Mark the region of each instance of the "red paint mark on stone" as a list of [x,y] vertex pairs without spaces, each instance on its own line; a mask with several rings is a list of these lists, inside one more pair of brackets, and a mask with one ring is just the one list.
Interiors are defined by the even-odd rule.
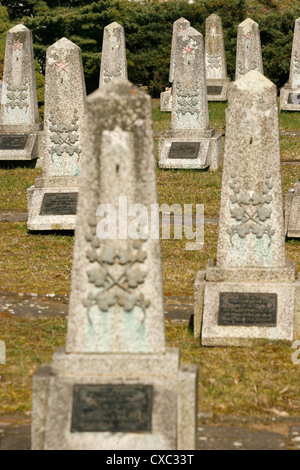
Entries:
[[189,45],[183,49],[186,51],[186,54],[192,54],[192,51],[195,49],[193,48]]
[[63,71],[64,70],[65,72],[69,72],[67,70],[67,65],[68,67],[69,63],[65,63],[64,61],[60,61],[62,62],[58,64],[58,63],[55,64],[59,67],[59,71]]
[[20,40],[17,40],[16,43],[13,44],[14,50],[14,51],[16,50],[20,50],[21,52],[23,44],[18,41]]

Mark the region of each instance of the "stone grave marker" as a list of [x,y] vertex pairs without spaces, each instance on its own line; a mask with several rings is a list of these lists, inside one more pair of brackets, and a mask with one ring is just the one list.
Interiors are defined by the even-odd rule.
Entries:
[[206,69],[207,95],[208,101],[226,101],[228,98],[228,90],[230,82],[230,79],[227,75],[227,70],[222,23],[221,18],[215,14],[211,14],[206,20],[205,51]]
[[295,183],[294,187],[287,192],[285,198],[285,232],[287,237],[296,238],[300,238],[300,179]]
[[[176,55],[177,39],[177,35],[182,32],[186,29],[190,27],[190,22],[182,17],[174,22],[173,25],[172,37],[171,50],[170,64],[169,73],[169,82],[172,84],[174,80],[175,63]],[[160,107],[161,111],[170,112],[172,111],[172,87],[167,87],[165,91],[160,94]]]
[[199,336],[202,323],[201,344],[222,346],[231,345],[251,345],[258,340],[293,340],[295,318],[299,317],[300,281],[295,281],[295,264],[286,260],[282,196],[277,98],[276,86],[259,72],[252,70],[234,83],[230,91],[226,120],[226,132],[216,266],[212,261],[208,262],[206,270],[197,273],[194,289],[195,303],[194,302],[195,336]]
[[255,70],[263,74],[263,67],[259,26],[256,22],[249,18],[247,18],[238,26],[237,41],[236,66],[235,79],[237,80],[251,70]]
[[171,126],[159,139],[159,167],[164,168],[201,169],[209,167],[213,170],[217,169],[221,162],[222,156],[222,135],[215,133],[215,129],[209,128],[209,123],[204,53],[203,36],[191,26],[177,35],[177,42],[174,80],[172,90],[172,103]]
[[[180,365],[178,348],[166,348],[160,247],[159,237],[148,237],[143,224],[140,236],[128,236],[129,228],[133,222],[131,210],[135,207],[140,210],[141,206],[150,214],[152,204],[157,204],[154,147],[153,142],[151,97],[124,79],[117,79],[104,88],[100,88],[87,97],[87,137],[85,143],[86,158],[83,162],[79,193],[66,347],[58,349],[53,355],[51,364],[42,366],[33,379],[32,449],[49,449],[112,450],[195,449],[197,413],[197,366]],[[105,229],[109,234],[106,239],[100,232],[109,210],[111,220],[116,222],[115,229]]]
[[35,180],[35,184],[27,190],[28,208],[28,220],[27,225],[29,230],[71,230],[75,229],[77,199],[80,169],[83,156],[84,117],[85,113],[86,92],[81,54],[80,48],[66,38],[62,38],[47,49],[46,58],[45,87],[45,101],[43,147],[41,162],[43,171],[42,175]]
[[100,74],[99,87],[109,84],[112,79],[119,78],[123,78],[127,79],[127,66],[126,55],[125,34],[123,26],[122,26],[115,21],[104,28],[103,37]]
[[0,117],[0,161],[5,161],[16,160],[23,161],[36,159],[38,155],[39,140],[38,137],[40,128],[39,121],[35,74],[33,50],[32,37],[32,33],[26,26],[19,24],[8,31],[6,37],[6,41],[2,87]]
[[280,110],[295,111],[300,111],[300,17],[295,21],[292,52],[290,66],[289,81],[280,89]]

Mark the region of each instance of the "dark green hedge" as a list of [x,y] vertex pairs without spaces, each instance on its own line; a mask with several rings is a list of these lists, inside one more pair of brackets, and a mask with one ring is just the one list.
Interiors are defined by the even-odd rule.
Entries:
[[11,22],[15,24],[22,21],[33,33],[35,55],[39,62],[43,73],[45,65],[45,52],[49,46],[62,37],[66,37],[81,47],[88,93],[98,87],[102,42],[103,28],[115,20],[125,27],[129,79],[135,84],[148,86],[152,96],[159,96],[159,92],[168,86],[170,51],[173,22],[182,16],[189,20],[194,28],[205,35],[205,19],[212,13],[216,13],[222,17],[228,70],[229,75],[234,79],[237,27],[245,18],[250,17],[259,23],[260,28],[265,75],[279,87],[285,83],[288,77],[293,35],[294,22],[300,15],[300,2],[295,0],[285,1],[290,7],[280,10],[272,0],[257,0],[252,4],[251,0],[196,0],[194,4],[189,4],[185,1],[162,2],[155,0],[142,3],[124,0],[99,0],[92,3],[86,0],[23,0],[22,3],[12,0],[4,0],[0,3],[7,8]]

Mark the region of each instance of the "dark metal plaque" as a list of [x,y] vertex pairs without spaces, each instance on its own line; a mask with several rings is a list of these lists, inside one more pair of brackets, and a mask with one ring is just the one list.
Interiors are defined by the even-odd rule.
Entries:
[[28,135],[0,135],[0,150],[19,150],[24,149],[27,141]]
[[43,199],[40,215],[76,215],[77,201],[78,197],[78,193],[45,193]]
[[223,87],[221,86],[211,85],[213,86],[208,85],[210,86],[207,86],[207,94],[210,95],[220,95],[222,92]]
[[169,159],[193,159],[197,158],[200,146],[200,142],[172,142],[169,154]]
[[218,325],[231,326],[276,326],[277,310],[277,294],[267,293],[237,293],[232,292],[228,293],[220,293],[219,302]]
[[290,93],[288,96],[288,103],[291,104],[300,104],[300,94],[298,93]]
[[99,385],[90,385],[75,384],[73,388],[73,402],[72,413],[71,432],[144,432],[152,430],[152,417],[153,385],[115,385],[111,384]]

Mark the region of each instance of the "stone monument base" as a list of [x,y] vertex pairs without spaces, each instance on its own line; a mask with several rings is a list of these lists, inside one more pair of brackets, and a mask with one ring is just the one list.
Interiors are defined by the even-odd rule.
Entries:
[[205,131],[199,131],[179,130],[173,131],[169,130],[165,132],[163,136],[159,138],[159,167],[172,169],[204,169],[208,167],[212,170],[218,169],[222,162],[222,134],[216,134],[214,129],[208,129]]
[[287,84],[283,86],[280,90],[280,110],[295,111],[300,111],[300,87],[295,89],[291,88],[288,83]]
[[51,365],[44,364],[33,378],[32,405],[32,450],[192,450],[196,450],[197,412],[197,366],[184,365],[180,366],[179,349],[170,347],[163,354],[97,354],[65,353],[64,348],[58,348],[53,355]]
[[26,161],[36,159],[38,158],[39,148],[39,135],[40,125],[29,126],[27,125],[22,126],[4,125],[0,125],[0,161]]
[[285,199],[285,232],[287,237],[296,238],[300,238],[300,180],[295,184],[294,188],[290,189],[286,194]]
[[214,266],[212,260],[209,260],[206,271],[198,271],[194,286],[194,337],[201,337],[201,345],[206,346],[249,346],[256,344],[258,340],[280,340],[293,341],[294,337],[299,336],[300,304],[300,279],[295,281],[295,267],[293,262],[287,263],[285,268],[221,268]]
[[172,88],[166,88],[166,90],[165,91],[160,93],[160,110],[163,112],[171,112],[172,110]]
[[78,177],[60,177],[56,176],[47,178],[40,177],[35,179],[35,185],[28,188],[27,193],[28,217],[27,226],[28,230],[36,231],[51,230],[74,230],[76,222],[76,214],[78,191]]
[[207,97],[208,101],[227,101],[228,99],[228,95],[230,84],[230,78],[225,78],[223,79],[207,79]]

